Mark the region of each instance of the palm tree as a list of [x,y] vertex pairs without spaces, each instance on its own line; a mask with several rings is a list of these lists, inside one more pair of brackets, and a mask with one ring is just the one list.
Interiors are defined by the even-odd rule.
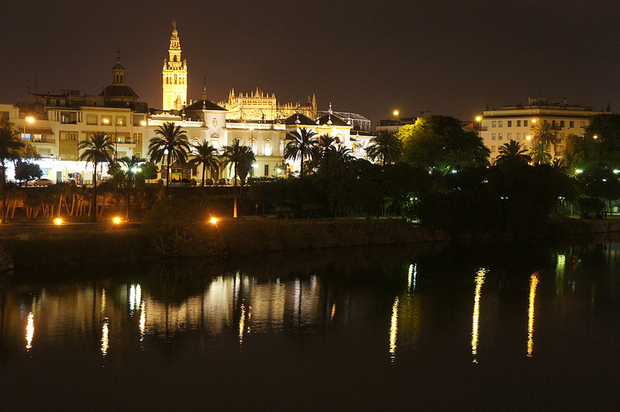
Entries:
[[541,122],[536,125],[532,130],[531,135],[534,142],[540,141],[544,143],[549,146],[555,144],[556,140],[556,134],[552,130],[552,125],[547,122]]
[[139,157],[134,154],[131,158],[127,157],[123,157],[118,159],[118,163],[122,165],[126,171],[124,171],[123,176],[126,184],[125,197],[126,213],[125,220],[129,222],[129,209],[131,193],[131,189],[135,184],[135,177],[138,166],[145,163],[145,159]]
[[89,135],[88,139],[79,143],[78,148],[81,152],[79,160],[93,163],[94,167],[93,175],[94,201],[94,208],[93,221],[97,221],[97,165],[104,162],[108,163],[112,162],[112,158],[111,154],[114,150],[114,145],[111,138],[107,136],[104,132],[96,132]]
[[243,185],[253,162],[255,161],[255,156],[250,147],[242,144],[241,143],[240,139],[234,139],[231,145],[224,146],[222,156],[224,160],[224,165],[230,165],[234,170],[234,186],[236,186],[236,180],[238,176]]
[[395,163],[400,157],[403,151],[403,143],[399,137],[394,133],[386,130],[378,131],[374,138],[372,138],[370,143],[366,149],[367,156],[373,161],[381,161],[383,168],[387,164]]
[[527,164],[532,161],[531,156],[527,155],[527,151],[521,143],[511,139],[508,143],[506,143],[499,147],[499,154],[495,161],[495,165],[508,165]]
[[284,157],[288,160],[296,161],[299,158],[301,162],[300,167],[300,179],[303,175],[303,165],[306,160],[310,160],[312,151],[311,148],[315,145],[316,141],[315,137],[317,132],[305,128],[301,128],[292,132],[288,132],[285,138],[286,144],[284,153]]
[[152,138],[149,145],[148,154],[154,163],[158,163],[165,159],[167,173],[166,184],[167,188],[170,183],[170,166],[175,161],[185,165],[190,147],[186,133],[180,126],[175,126],[174,122],[168,122],[160,126],[156,131],[156,137]]
[[531,156],[533,163],[538,164],[547,164],[551,162],[553,156],[549,152],[549,146],[545,141],[539,140],[534,142],[530,150]]
[[217,149],[211,145],[207,142],[203,142],[195,146],[196,152],[197,153],[194,158],[190,160],[188,164],[193,167],[198,167],[196,166],[202,165],[202,186],[205,187],[205,173],[208,168],[211,175],[213,175],[213,171],[218,169],[220,165],[218,158],[216,156],[218,153]]
[[332,172],[335,177],[344,177],[347,173],[349,171],[349,167],[356,159],[352,152],[350,148],[344,146],[340,146],[333,151],[330,159]]
[[324,169],[325,175],[326,177],[330,177],[329,176],[330,153],[336,151],[336,145],[340,143],[338,138],[331,137],[330,135],[321,135],[318,139],[318,144],[320,159],[319,165]]
[[21,141],[21,137],[8,123],[4,122],[0,126],[0,177],[2,181],[3,204],[2,213],[2,223],[7,223],[6,219],[7,201],[6,174],[6,161],[15,161],[20,159],[19,151],[26,145]]

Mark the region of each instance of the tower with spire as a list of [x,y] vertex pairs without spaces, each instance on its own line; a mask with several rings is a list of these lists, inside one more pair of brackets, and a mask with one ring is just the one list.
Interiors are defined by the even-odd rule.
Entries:
[[173,28],[172,35],[170,40],[169,55],[168,59],[164,59],[164,64],[162,73],[163,79],[163,110],[181,110],[187,103],[187,79],[188,73],[186,60],[181,61],[181,51],[180,40],[178,36],[177,26],[175,21],[172,22]]

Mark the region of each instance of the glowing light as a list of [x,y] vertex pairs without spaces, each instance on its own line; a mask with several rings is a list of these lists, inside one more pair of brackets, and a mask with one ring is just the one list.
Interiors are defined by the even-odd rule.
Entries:
[[527,135],[529,136],[526,136],[526,140],[529,140],[527,141],[531,140],[532,136],[531,138],[531,135]]
[[239,345],[242,346],[243,342],[243,338],[245,327],[245,317],[246,313],[245,304],[241,304],[241,311],[239,325],[239,333],[238,331],[239,337]]
[[582,169],[576,169],[575,172],[576,174],[580,174],[584,172],[583,171]]
[[138,285],[131,285],[130,287],[129,300],[130,311],[133,312],[134,310],[138,310],[138,305],[140,304],[141,300],[141,287],[138,283]]
[[54,222],[55,225],[62,225],[63,222],[61,218],[55,218],[53,222]]
[[140,122],[141,126],[146,126],[147,124],[147,122],[143,120],[143,121]]
[[143,300],[141,305],[140,312],[141,310],[139,327],[140,329],[140,341],[142,342],[144,339],[146,320],[146,316],[145,303]]
[[532,123],[536,123],[538,121],[536,119],[532,119]]
[[614,169],[613,172],[615,174],[619,174],[620,172],[620,170],[616,169]]
[[477,116],[476,119],[476,121],[480,122],[482,120],[482,116]]
[[335,314],[336,310],[336,306],[335,302],[332,306],[331,312],[330,321],[333,321]]
[[563,286],[565,270],[565,265],[566,259],[564,254],[558,254],[558,259],[556,269],[556,295],[561,296],[563,292]]
[[535,301],[536,291],[537,285],[539,281],[536,273],[533,273],[530,279],[529,309],[528,310],[528,334],[527,351],[527,355],[530,359],[532,357],[533,349],[533,343],[534,321]]
[[593,139],[597,140],[595,139],[598,139],[598,135],[594,135],[593,138]]
[[211,217],[209,221],[209,223],[214,224],[212,225],[216,225],[218,223],[218,219],[215,217]]
[[34,123],[35,120],[34,117],[30,116],[28,116],[25,118],[26,122],[27,122],[31,124]]
[[475,280],[476,285],[474,301],[474,306],[472,320],[472,336],[471,343],[473,359],[473,363],[478,363],[477,357],[477,353],[479,336],[479,321],[480,313],[479,311],[481,295],[481,290],[485,279],[486,269],[481,269],[478,270]]
[[102,355],[105,356],[107,355],[109,347],[109,327],[108,323],[109,323],[107,316],[104,320],[102,327],[101,349]]
[[106,302],[106,294],[105,289],[102,289],[101,298],[101,314],[103,314],[105,310]]
[[417,264],[411,264],[409,265],[408,274],[408,285],[407,289],[409,293],[411,293],[415,292],[416,287],[417,275]]
[[394,110],[393,113],[394,116],[399,116],[400,113],[399,110]]
[[26,349],[29,350],[32,348],[32,343],[34,335],[34,316],[33,312],[28,313],[28,317],[26,329]]
[[121,218],[119,217],[114,217],[112,220],[113,223],[117,225],[121,223]]
[[398,309],[399,299],[397,295],[393,304],[392,309],[392,313],[390,325],[389,346],[389,350],[391,361],[394,362],[396,354],[397,335],[398,329]]

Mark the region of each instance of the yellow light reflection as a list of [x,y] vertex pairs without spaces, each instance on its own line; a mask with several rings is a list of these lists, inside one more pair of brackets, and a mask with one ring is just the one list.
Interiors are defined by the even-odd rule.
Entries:
[[246,312],[245,305],[244,302],[241,306],[241,311],[239,325],[239,343],[241,347],[243,343],[243,338],[245,327],[245,314]]
[[335,314],[336,310],[336,306],[335,302],[332,306],[331,312],[330,321],[333,321]]
[[486,269],[480,268],[477,273],[475,278],[476,290],[475,288],[474,306],[472,320],[472,334],[471,343],[473,359],[473,363],[478,363],[477,356],[478,347],[479,331],[479,319],[480,313],[479,311],[481,295],[481,290],[485,279]]
[[566,258],[564,254],[559,254],[556,269],[556,295],[560,297],[563,293],[563,287],[565,270]]
[[138,285],[130,285],[129,302],[130,312],[134,313],[133,312],[133,311],[138,310],[138,306],[140,305],[141,299],[141,287],[138,283]]
[[28,319],[26,329],[26,349],[29,350],[32,348],[32,343],[34,335],[34,316],[33,312],[29,312]]
[[102,289],[101,296],[101,314],[103,314],[105,310],[106,300],[106,293],[105,289]]
[[528,312],[528,336],[527,351],[527,355],[530,359],[532,357],[533,349],[534,318],[535,302],[536,291],[537,285],[539,281],[536,273],[533,273],[530,279],[529,309]]
[[109,324],[107,316],[104,320],[102,327],[101,349],[102,355],[105,356],[107,355],[109,347]]
[[394,302],[392,309],[392,313],[390,325],[389,350],[391,361],[394,362],[396,353],[397,334],[398,330],[398,309],[399,299],[397,295]]

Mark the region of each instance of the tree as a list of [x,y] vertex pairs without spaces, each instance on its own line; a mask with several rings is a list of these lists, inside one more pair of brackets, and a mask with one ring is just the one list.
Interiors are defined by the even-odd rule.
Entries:
[[236,186],[236,179],[238,176],[243,187],[245,180],[253,162],[255,162],[255,156],[251,148],[242,144],[241,143],[240,139],[234,139],[231,145],[224,146],[222,156],[224,160],[224,165],[230,165],[234,171],[234,186]]
[[329,178],[330,162],[330,154],[336,151],[336,146],[339,142],[339,140],[329,135],[322,135],[317,139],[318,146],[314,146],[318,149],[318,153],[314,154],[315,162],[317,154],[319,157],[319,168],[323,170],[326,177]]
[[42,176],[42,171],[39,165],[34,163],[19,161],[16,164],[15,175],[15,179],[19,181],[20,183],[25,181],[27,182],[38,179]]
[[547,122],[539,122],[531,131],[531,135],[533,143],[541,142],[549,147],[555,144],[556,140],[556,133],[554,132],[551,124]]
[[153,162],[158,163],[165,159],[166,171],[167,169],[166,186],[168,187],[170,183],[170,167],[173,162],[177,161],[183,165],[186,163],[190,148],[187,136],[184,130],[179,126],[175,126],[174,122],[166,122],[155,131],[156,135],[151,141],[149,145],[148,154]]
[[549,145],[545,141],[541,140],[536,140],[538,141],[534,141],[530,150],[532,162],[536,164],[548,164],[552,161],[552,156],[549,152]]
[[484,146],[482,139],[476,133],[465,131],[457,119],[447,116],[434,115],[420,118],[412,125],[405,125],[398,131],[398,136],[403,142],[403,160],[413,166],[446,173],[452,170],[458,170],[471,167],[485,167],[489,165],[490,150]]
[[2,213],[2,223],[7,223],[6,219],[7,201],[6,172],[6,165],[7,161],[15,161],[21,158],[19,152],[24,146],[24,144],[21,140],[21,136],[6,122],[1,122],[0,127],[0,177],[2,181],[3,204]]
[[514,140],[511,140],[507,143],[506,143],[499,147],[499,154],[495,161],[495,165],[501,166],[502,165],[522,165],[527,164],[532,161],[531,156],[527,155],[527,151],[522,144]]
[[218,153],[217,149],[211,145],[207,142],[203,142],[195,146],[196,154],[194,158],[190,160],[188,164],[193,167],[202,166],[202,186],[205,187],[205,173],[208,168],[212,176],[215,170],[219,168],[220,164],[218,158],[216,157]]
[[303,165],[306,160],[310,160],[312,151],[312,147],[317,143],[315,138],[316,134],[313,130],[302,128],[292,132],[288,132],[285,138],[286,146],[285,145],[284,157],[288,160],[296,161],[299,158],[301,162],[300,167],[300,177],[303,177]]
[[403,151],[403,142],[395,133],[385,130],[377,132],[374,138],[371,139],[370,143],[366,149],[367,156],[373,161],[380,161],[383,167],[387,164],[391,164],[398,161]]
[[80,151],[79,160],[93,163],[93,200],[94,210],[93,221],[97,221],[97,167],[99,163],[112,163],[112,158],[111,153],[114,152],[114,145],[111,137],[109,137],[103,132],[93,132],[86,141],[81,141],[78,146],[78,150]]

